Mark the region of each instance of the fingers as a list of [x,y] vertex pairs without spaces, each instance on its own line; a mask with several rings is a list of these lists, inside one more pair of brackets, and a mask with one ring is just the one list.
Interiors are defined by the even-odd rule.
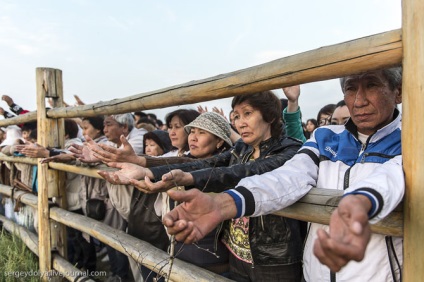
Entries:
[[187,191],[168,190],[167,193],[172,199],[181,203],[183,202],[187,202],[195,198],[200,192],[198,189],[191,189]]
[[133,185],[136,188],[141,191],[145,193],[150,194],[152,193],[150,189],[145,185],[145,181],[143,180],[130,179],[129,182],[129,184]]
[[40,161],[41,164],[48,163],[54,160],[52,156],[51,158],[45,158]]
[[168,172],[170,173],[167,173],[163,175],[162,176],[162,181],[166,181],[175,180],[174,175],[176,175],[172,172]]
[[76,99],[76,104],[79,105],[85,105],[85,103],[80,99],[78,95],[74,95],[75,101]]
[[93,155],[94,157],[105,163],[108,163],[116,160],[113,158],[114,154],[110,153],[105,150],[100,149],[96,146],[90,147],[90,149],[91,151],[92,149]]
[[76,155],[80,156],[82,153],[82,145],[74,144],[73,144],[67,149],[71,152]]
[[123,147],[131,146],[132,147],[129,143],[127,139],[124,135],[121,135],[120,138],[121,144],[122,142]]
[[332,272],[339,272],[341,268],[347,264],[349,260],[345,256],[340,254],[337,250],[338,249],[337,245],[339,245],[335,240],[331,239],[329,235],[323,230],[318,230],[317,234],[318,236],[314,243],[313,251],[315,255],[319,260],[323,264],[328,266]]
[[86,135],[84,137],[87,143],[94,145],[97,144],[90,136]]
[[197,237],[194,231],[194,224],[185,220],[178,220],[178,213],[176,212],[173,213],[171,210],[171,212],[164,216],[163,223],[167,228],[167,232],[171,235],[175,235],[175,239],[178,241],[183,242],[186,244],[190,244],[197,241]]
[[129,185],[131,180],[126,177],[113,172],[109,172],[101,170],[98,170],[97,173],[103,178],[110,183],[116,185]]

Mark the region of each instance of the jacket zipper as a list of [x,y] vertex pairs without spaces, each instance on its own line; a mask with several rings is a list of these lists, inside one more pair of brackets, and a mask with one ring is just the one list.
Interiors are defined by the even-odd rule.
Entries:
[[265,231],[264,225],[263,216],[260,216],[261,222],[262,230]]
[[215,234],[214,247],[214,253],[218,252],[217,251],[217,247],[218,243],[219,235],[221,231],[223,226],[223,222],[221,222],[221,223],[218,227]]

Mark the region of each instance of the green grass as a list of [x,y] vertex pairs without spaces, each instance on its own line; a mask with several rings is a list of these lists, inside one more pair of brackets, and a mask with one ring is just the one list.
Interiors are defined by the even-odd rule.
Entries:
[[12,235],[5,231],[0,231],[0,281],[4,282],[13,281],[40,281],[38,274],[39,270],[38,257],[30,251],[22,241],[17,237]]

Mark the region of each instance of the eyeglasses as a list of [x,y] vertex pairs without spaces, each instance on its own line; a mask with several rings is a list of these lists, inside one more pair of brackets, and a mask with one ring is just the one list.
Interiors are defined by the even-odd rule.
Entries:
[[331,120],[331,116],[326,117],[328,118],[323,118],[319,120],[319,126],[329,125]]

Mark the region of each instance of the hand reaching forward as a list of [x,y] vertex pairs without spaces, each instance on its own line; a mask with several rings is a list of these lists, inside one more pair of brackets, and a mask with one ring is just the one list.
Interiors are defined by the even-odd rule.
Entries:
[[142,179],[145,177],[147,169],[137,165],[129,163],[120,163],[112,162],[106,164],[111,168],[117,168],[118,170],[105,169],[103,170],[98,170],[97,173],[106,180],[112,184],[116,184],[127,185],[131,184],[130,181],[132,179]]
[[62,153],[61,154],[46,158],[41,160],[40,163],[44,163],[55,162],[64,163],[68,163],[74,160],[75,160],[76,157],[72,154]]
[[35,158],[44,158],[49,157],[49,150],[48,150],[44,147],[36,143],[32,143],[30,144],[20,145],[16,145],[15,148],[16,150],[22,154],[23,154],[28,157]]
[[181,203],[171,211],[164,216],[163,223],[167,227],[168,233],[175,236],[176,240],[189,244],[198,241],[214,229],[219,223],[236,215],[236,211],[234,201],[228,194],[224,193],[217,194],[203,193],[196,189],[192,189],[187,191],[182,191],[170,190],[166,193],[173,199]]
[[82,162],[87,163],[93,163],[100,162],[100,160],[94,156],[94,154],[87,145],[72,144],[69,150],[72,154]]
[[94,156],[99,159],[104,163],[115,162],[126,162],[138,164],[143,165],[141,162],[142,157],[137,156],[134,150],[131,145],[125,137],[124,135],[121,135],[120,138],[122,144],[122,148],[116,148],[109,146],[105,144],[96,144],[96,146],[91,146],[90,144],[90,149],[94,152]]
[[179,186],[184,186],[191,185],[194,183],[192,175],[181,170],[175,169],[163,175],[161,181],[153,182],[149,179],[149,170],[143,181],[139,181],[134,179],[130,180],[130,183],[136,187],[136,188],[145,193],[154,193],[165,192],[174,187]]
[[367,245],[371,235],[371,231],[368,219],[368,212],[371,207],[371,203],[367,197],[360,195],[350,195],[345,197],[341,200],[337,209],[333,211],[330,220],[330,227],[329,234],[323,230],[318,230],[318,237],[314,244],[314,254],[321,262],[329,267],[333,272],[337,272],[351,260],[360,261],[364,258]]

